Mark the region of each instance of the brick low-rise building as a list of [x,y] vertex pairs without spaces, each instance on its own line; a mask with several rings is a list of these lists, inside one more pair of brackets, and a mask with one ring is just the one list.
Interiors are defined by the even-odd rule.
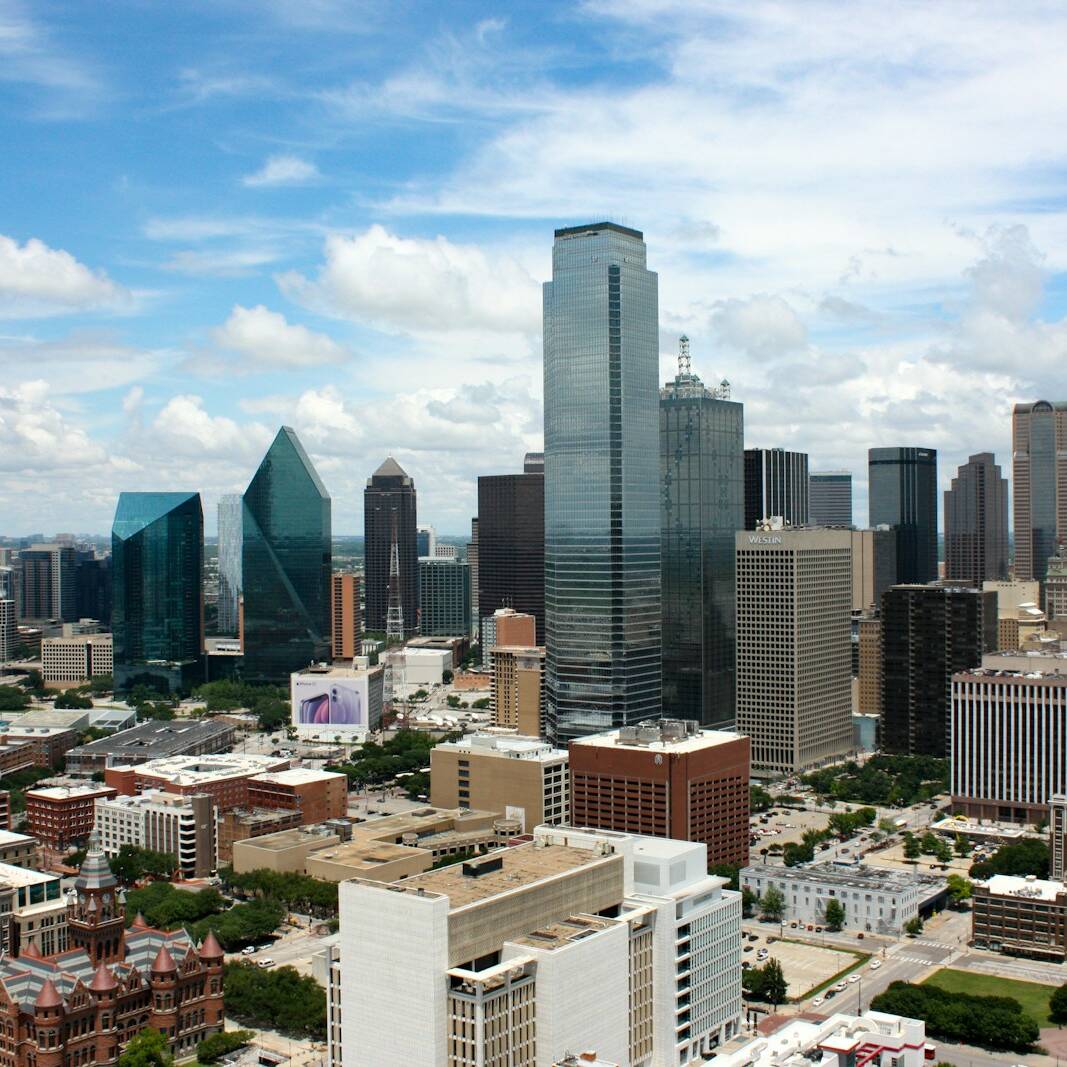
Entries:
[[220,863],[232,864],[234,845],[238,842],[273,834],[302,826],[303,820],[301,811],[258,808],[247,809],[237,808],[218,814],[218,858]]
[[27,827],[32,835],[49,847],[62,849],[85,840],[91,833],[95,820],[95,804],[97,800],[115,797],[116,790],[106,785],[44,787],[27,790],[25,794]]
[[180,794],[208,793],[220,811],[249,806],[248,783],[256,775],[289,769],[289,759],[232,753],[221,755],[185,755],[153,760],[133,766],[109,767],[105,772],[105,782],[121,794],[131,795],[153,789]]
[[248,806],[300,811],[303,823],[309,825],[347,815],[348,781],[346,774],[297,768],[256,775],[248,780]]
[[1067,887],[1062,882],[1026,877],[996,875],[987,882],[976,882],[973,887],[972,904],[972,943],[978,948],[1062,963],[1067,962]]

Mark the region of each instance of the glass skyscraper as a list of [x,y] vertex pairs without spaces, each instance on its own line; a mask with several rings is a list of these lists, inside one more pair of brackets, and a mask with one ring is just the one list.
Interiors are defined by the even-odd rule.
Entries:
[[112,625],[115,687],[122,692],[141,683],[162,690],[181,691],[200,681],[203,647],[203,514],[199,493],[171,492],[148,493],[128,492],[120,494],[112,531]]
[[992,453],[981,453],[970,456],[967,463],[960,466],[949,490],[944,493],[945,580],[981,588],[984,580],[1005,580],[1008,576],[1009,543],[1008,538],[1008,485]]
[[808,454],[777,449],[750,448],[744,451],[744,528],[754,530],[765,519],[780,517],[790,526],[806,526],[809,521],[809,491]]
[[414,482],[392,457],[388,457],[367,481],[364,493],[364,561],[365,626],[368,631],[381,632],[386,630],[390,596],[390,572],[391,550],[395,533],[398,552],[398,592],[404,635],[415,634],[419,629],[419,591],[417,497]]
[[469,633],[471,614],[471,590],[469,562],[447,557],[424,557],[418,561],[420,617],[420,634],[427,635],[464,637]]
[[219,584],[217,606],[218,613],[217,628],[220,634],[235,635],[238,631],[239,601],[242,587],[241,578],[243,545],[242,524],[243,501],[241,494],[227,494],[220,497],[218,505],[218,568]]
[[711,728],[732,728],[735,720],[735,644],[736,640],[735,537],[744,520],[743,406],[706,388],[698,377],[680,366],[678,376],[660,391],[660,455],[662,479],[662,625],[663,713],[697,721]]
[[1067,541],[1067,402],[1042,402],[1016,404],[1013,413],[1013,515],[1015,562],[1014,572],[1017,580],[1044,580],[1049,558],[1056,553],[1058,543]]
[[548,736],[561,741],[637,722],[661,714],[660,526],[658,422],[658,278],[646,268],[646,249],[641,232],[608,222],[556,230],[552,280],[544,285],[545,570],[546,661],[546,715]]
[[809,478],[809,498],[808,521],[812,526],[838,526],[849,527],[853,524],[852,483],[852,473],[847,470],[810,471]]
[[331,499],[292,428],[282,426],[243,496],[243,532],[242,574],[244,605],[244,679],[255,682],[287,683],[290,674],[314,661],[328,661],[331,643]]
[[869,526],[887,525],[897,528],[897,583],[922,583],[937,581],[938,576],[937,452],[933,449],[909,447],[890,447],[869,449]]

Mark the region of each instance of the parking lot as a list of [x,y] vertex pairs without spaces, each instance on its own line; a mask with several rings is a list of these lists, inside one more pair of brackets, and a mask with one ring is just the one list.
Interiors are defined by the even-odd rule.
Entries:
[[[858,962],[860,958],[851,953],[827,947],[800,943],[780,938],[777,933],[771,934],[746,926],[743,954],[743,960],[753,967],[760,966],[772,957],[777,959],[781,965],[787,984],[790,999],[802,999],[812,990]],[[768,956],[759,959],[760,949],[767,949]],[[758,940],[751,940],[754,935]]]

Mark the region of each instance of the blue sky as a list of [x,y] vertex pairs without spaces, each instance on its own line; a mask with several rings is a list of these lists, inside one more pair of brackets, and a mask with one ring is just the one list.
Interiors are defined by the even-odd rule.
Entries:
[[279,423],[295,426],[333,496],[336,531],[361,532],[362,483],[389,452],[416,477],[422,519],[451,534],[468,529],[478,474],[519,470],[523,451],[540,445],[540,283],[549,275],[552,227],[606,216],[643,228],[660,285],[662,375],[670,375],[678,333],[692,337],[694,366],[710,382],[727,376],[745,406],[748,443],[808,449],[814,467],[853,468],[862,521],[867,446],[917,444],[940,449],[943,482],[967,454],[992,448],[1006,464],[1013,401],[1065,395],[1066,83],[1061,72],[1067,13],[1058,3],[769,3],[758,0],[591,0],[585,3],[380,3],[373,0],[214,0],[203,2],[0,0],[0,532],[107,531],[120,489],[201,489],[211,531],[218,494],[243,490]]

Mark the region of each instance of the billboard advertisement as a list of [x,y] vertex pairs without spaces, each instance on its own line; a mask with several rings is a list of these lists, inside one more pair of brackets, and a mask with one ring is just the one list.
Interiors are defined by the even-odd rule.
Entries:
[[367,730],[370,703],[369,677],[365,674],[357,677],[298,675],[292,677],[292,721],[295,726],[328,728],[337,727]]

